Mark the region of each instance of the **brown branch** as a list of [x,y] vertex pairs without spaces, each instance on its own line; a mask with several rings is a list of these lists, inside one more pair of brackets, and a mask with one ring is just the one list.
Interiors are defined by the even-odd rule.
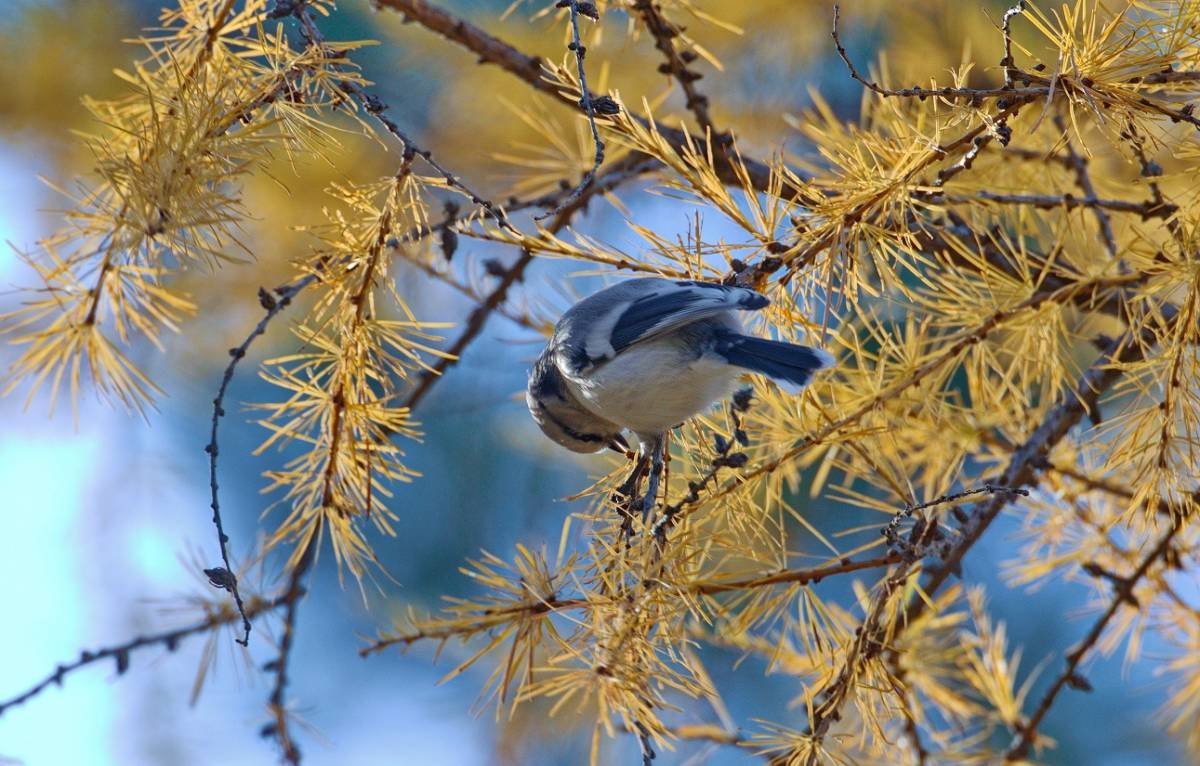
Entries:
[[[1107,211],[1139,215],[1144,220],[1155,218],[1169,218],[1179,210],[1175,204],[1156,202],[1152,200],[1137,203],[1125,200],[1098,198],[1093,196],[1077,197],[1071,194],[1055,195],[1044,195],[999,193],[982,190],[968,195],[944,194],[938,196],[948,202],[961,204],[975,202],[986,202],[1001,204],[1023,205],[1047,210],[1058,209],[1072,210],[1081,208],[1094,210],[1100,213]],[[1106,243],[1111,242],[1111,228],[1108,228]],[[1112,252],[1116,252],[1114,243]]]
[[726,581],[715,581],[696,584],[685,589],[689,592],[700,595],[710,595],[738,590],[748,590],[780,584],[801,584],[818,583],[823,579],[831,576],[859,571],[884,567],[898,562],[902,559],[899,554],[890,553],[876,558],[858,560],[842,559],[836,563],[820,567],[805,569],[789,569],[767,575]]
[[[0,716],[13,707],[23,704],[53,685],[61,686],[66,676],[84,667],[102,661],[113,660],[118,674],[123,675],[129,667],[130,655],[138,650],[154,646],[161,646],[170,652],[174,651],[181,641],[192,636],[211,632],[225,625],[231,625],[241,619],[241,612],[225,604],[219,611],[203,620],[189,626],[146,636],[140,636],[118,645],[92,650],[83,650],[77,660],[58,665],[53,673],[27,690],[0,703]],[[246,601],[245,614],[252,620],[274,611],[287,603],[286,594],[269,599],[253,596]]]
[[[412,21],[474,53],[481,64],[492,64],[517,77],[536,90],[573,106],[575,102],[544,76],[542,58],[526,54],[468,21],[423,0],[373,0],[376,7],[397,11]],[[773,185],[771,168],[767,164],[743,155],[737,157],[737,162],[723,155],[714,157],[715,168],[720,179],[726,184],[740,186],[743,182],[738,165],[744,166],[746,175],[755,189],[761,192],[771,191]],[[689,146],[704,146],[704,139],[664,125],[657,125],[657,130],[675,151],[682,152]],[[791,196],[801,194],[803,190],[785,181],[782,195]],[[643,116],[630,113],[630,117],[646,127],[651,123]]]
[[556,597],[535,600],[502,608],[478,610],[473,621],[446,624],[438,627],[422,628],[409,632],[379,638],[359,650],[359,655],[364,658],[394,646],[407,647],[415,643],[431,640],[442,641],[457,637],[466,638],[519,617],[530,617],[588,607],[591,603],[585,598],[560,599]]
[[[444,284],[476,304],[482,304],[487,300],[487,296],[482,295],[480,291],[449,273],[421,260],[404,258],[404,261],[429,277]],[[509,310],[502,304],[495,308],[495,313],[507,319],[514,324],[524,329],[537,332],[544,329],[528,316]],[[502,267],[501,277],[508,271]]]
[[523,278],[525,270],[535,257],[531,248],[522,248],[520,256],[504,273],[499,282],[482,303],[471,312],[461,334],[432,367],[422,370],[415,384],[403,401],[401,406],[410,410],[414,409],[451,367],[457,364],[466,349],[482,332],[490,315],[502,305],[511,287]]
[[702,132],[724,144],[728,138],[728,134],[722,134],[715,126],[709,112],[709,99],[698,91],[694,83],[703,78],[702,74],[688,68],[689,61],[695,60],[695,54],[690,51],[679,52],[676,48],[674,40],[682,34],[681,28],[668,20],[653,0],[636,0],[630,9],[641,18],[655,42],[655,46],[663,55],[665,63],[659,66],[659,72],[672,77],[679,85],[685,96],[687,108],[693,113]]
[[[881,647],[895,646],[896,635],[921,617],[935,593],[951,576],[960,571],[963,558],[1012,499],[1012,494],[998,494],[976,506],[960,526],[958,540],[941,553],[942,564],[929,570],[921,589],[924,597],[910,600],[902,616],[892,623],[884,623],[883,615],[892,596],[913,577],[918,575],[915,561],[907,561],[888,576],[872,601],[838,674],[822,691],[823,702],[815,708],[810,725],[815,736],[822,736],[849,696],[862,663]],[[1026,442],[1015,451],[998,483],[1015,490],[1037,484],[1040,460],[1080,421],[1085,413],[1096,411],[1099,396],[1120,378],[1119,366],[1139,359],[1144,351],[1143,343],[1151,340],[1152,332],[1148,327],[1140,332],[1132,331],[1112,343],[1081,379],[1047,415]]]
[[[1101,395],[1115,384],[1121,376],[1122,368],[1141,359],[1155,336],[1155,326],[1146,324],[1138,328],[1131,328],[1122,337],[1110,342],[1107,349],[1078,382],[1048,414],[1027,441],[1016,450],[1000,480],[1004,485],[1015,488],[1034,486],[1037,482],[1044,457],[1085,415],[1098,412],[1098,401]],[[965,556],[1012,499],[1007,496],[997,496],[976,507],[960,531],[961,536],[939,566],[929,570],[929,577],[924,586],[926,594],[932,594],[958,571]],[[925,603],[919,600],[911,603],[905,624],[909,624],[925,610]],[[1163,312],[1172,322],[1177,313],[1172,307],[1164,307]]]
[[[1118,249],[1109,217],[1103,208],[1098,205],[1099,200],[1088,169],[1088,160],[1075,150],[1069,138],[1064,143],[1067,164],[1074,172],[1077,184],[1088,202],[1093,204],[1092,210],[1097,222],[1100,238],[1111,258],[1117,257]],[[1065,135],[1067,128],[1061,115],[1055,115],[1054,125]],[[1160,200],[1156,207],[1165,207]]]
[[274,681],[268,704],[272,720],[261,731],[262,737],[275,739],[280,748],[283,759],[292,766],[298,766],[301,762],[301,753],[291,734],[284,695],[289,681],[289,665],[295,634],[295,629],[299,602],[306,593],[302,583],[315,558],[321,536],[321,530],[314,530],[297,564],[289,574],[283,600],[286,605],[278,656],[263,668],[274,673]]
[[1095,622],[1082,641],[1067,653],[1065,667],[1044,694],[1030,718],[1020,726],[1020,733],[1005,754],[1005,762],[1025,760],[1037,734],[1037,729],[1064,687],[1087,688],[1087,683],[1077,672],[1083,659],[1098,642],[1108,625],[1124,605],[1133,603],[1133,589],[1147,574],[1156,563],[1169,557],[1172,541],[1185,527],[1185,519],[1173,518],[1169,529],[1129,576],[1114,583],[1116,591],[1106,610]]
[[[506,607],[482,610],[476,613],[474,621],[446,625],[378,639],[359,651],[360,656],[368,656],[393,646],[407,646],[425,640],[443,641],[456,637],[467,637],[517,618],[542,615],[587,608],[597,603],[587,598],[561,598],[556,597],[535,600]],[[835,575],[884,567],[901,561],[899,554],[889,554],[884,556],[859,560],[843,559],[834,563],[810,568],[786,569],[762,575],[724,580],[700,581],[680,586],[680,590],[696,595],[714,595],[736,591],[750,590],[784,584],[802,584],[816,583]]]

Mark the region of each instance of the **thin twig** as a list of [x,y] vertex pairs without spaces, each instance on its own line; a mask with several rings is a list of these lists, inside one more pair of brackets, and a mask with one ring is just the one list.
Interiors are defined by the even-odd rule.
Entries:
[[412,148],[422,159],[442,176],[446,183],[464,193],[475,204],[485,209],[492,218],[503,228],[516,233],[516,228],[510,223],[504,210],[495,203],[479,194],[437,161],[429,150],[423,149],[384,112],[388,106],[353,83],[344,83],[343,88],[356,97],[368,112],[407,148]]
[[1006,98],[1015,96],[1022,97],[1036,97],[1044,94],[1044,89],[1030,88],[1023,91],[1014,91],[1009,82],[1002,88],[974,88],[948,87],[926,88],[917,86],[908,88],[896,89],[887,88],[863,76],[852,62],[840,36],[840,3],[834,3],[831,35],[835,43],[836,51],[848,70],[852,78],[873,92],[885,98],[891,97],[924,99],[938,97],[947,99],[976,101],[984,99]]
[[665,545],[667,536],[673,527],[679,514],[687,505],[698,502],[700,493],[712,482],[717,481],[721,469],[726,467],[735,469],[743,467],[749,461],[746,453],[734,448],[748,446],[747,436],[742,426],[742,415],[751,408],[753,389],[748,387],[735,392],[729,410],[733,428],[732,438],[728,439],[720,435],[716,435],[714,441],[715,455],[710,462],[711,466],[699,482],[689,482],[687,495],[674,504],[666,505],[653,526],[651,532],[660,554]]
[[[596,104],[588,87],[584,62],[587,50],[582,43],[579,24],[579,7],[578,0],[560,0],[558,7],[568,7],[572,41],[568,46],[568,50],[574,51],[581,92],[580,106],[585,110],[594,146],[593,164],[565,200],[553,209],[534,217],[539,221],[559,214],[578,200],[593,183],[605,156],[605,145],[600,135],[596,120]],[[590,5],[594,12],[598,14],[594,5]]]
[[[1065,138],[1064,145],[1068,165],[1074,172],[1077,184],[1084,194],[1087,201],[1093,203],[1092,210],[1097,222],[1100,238],[1111,258],[1116,258],[1118,250],[1109,216],[1099,204],[1099,200],[1088,169],[1088,160],[1075,150],[1069,138]],[[1054,122],[1057,129],[1065,135],[1067,128],[1064,120],[1061,115],[1055,115]],[[1164,207],[1160,199],[1158,207]]]
[[647,728],[639,722],[636,726],[636,734],[643,766],[652,766],[652,762],[656,757],[656,753],[653,748],[649,732]]
[[[914,514],[926,509],[954,502],[969,497],[986,494],[1010,493],[1025,496],[1029,494],[1027,490],[993,485],[986,483],[979,487],[950,494],[946,494],[932,500],[916,505],[908,505],[902,510],[896,513],[881,533],[892,545],[899,544],[898,528],[904,519],[911,518]],[[921,537],[919,533],[914,537]]]
[[1092,196],[1078,197],[1071,194],[1052,195],[1019,194],[999,193],[982,190],[971,194],[955,195],[949,194],[941,195],[942,199],[954,203],[987,202],[999,204],[1009,204],[1030,206],[1040,209],[1062,209],[1071,210],[1083,208],[1100,212],[1107,211],[1139,215],[1145,220],[1153,218],[1169,218],[1177,212],[1178,208],[1172,204],[1150,200],[1142,202],[1133,202],[1125,200],[1098,198]]
[[465,350],[481,333],[489,316],[501,306],[512,286],[523,278],[525,270],[535,257],[531,248],[522,248],[520,256],[504,273],[499,282],[478,307],[472,310],[460,335],[433,366],[422,370],[416,382],[403,401],[402,407],[412,410],[421,402],[446,371],[460,360]]
[[[404,262],[414,267],[429,277],[446,285],[476,304],[483,304],[488,298],[479,290],[449,273],[421,260],[404,258]],[[537,332],[544,328],[530,316],[510,310],[501,305],[495,308],[495,313],[507,319],[514,324],[524,329]],[[491,262],[488,263],[490,273]],[[507,273],[507,269],[502,270]]]
[[209,456],[211,507],[224,567],[204,570],[211,584],[228,591],[232,594],[243,624],[243,637],[235,640],[243,646],[247,646],[251,627],[238,586],[237,578],[228,553],[229,538],[225,531],[220,511],[218,476],[218,431],[220,419],[225,415],[224,399],[237,367],[256,338],[264,334],[270,322],[289,305],[296,295],[316,280],[316,274],[310,274],[293,282],[280,286],[269,292],[264,288],[259,288],[258,298],[265,311],[264,316],[240,345],[229,350],[230,361],[224,371],[222,379],[213,403],[210,440],[205,449]]
[[1011,21],[1016,16],[1022,14],[1026,11],[1026,0],[1020,0],[1016,5],[1006,10],[1002,18],[1002,32],[1004,44],[1004,56],[999,64],[1003,67],[1005,88],[1012,89],[1014,76],[1020,72],[1016,68],[1012,48]]
[[[392,119],[386,113],[388,106],[354,82],[344,80],[339,83],[341,90],[355,98],[366,111],[403,145],[406,151],[411,151],[422,158],[427,164],[440,174],[447,184],[465,194],[474,204],[483,208],[494,218],[501,227],[517,233],[502,209],[492,201],[475,192],[470,186],[447,169],[433,156],[431,151],[422,148]],[[342,54],[326,45],[324,36],[312,16],[307,0],[298,0],[289,9],[300,23],[302,32],[308,43],[324,53],[328,58],[340,58]]]

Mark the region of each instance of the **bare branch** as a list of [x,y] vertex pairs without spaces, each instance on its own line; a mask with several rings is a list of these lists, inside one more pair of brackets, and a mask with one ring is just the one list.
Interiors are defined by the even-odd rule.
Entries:
[[247,647],[251,626],[238,586],[237,578],[228,555],[228,537],[225,532],[220,512],[218,476],[218,430],[220,419],[225,415],[224,400],[237,366],[244,357],[253,341],[263,334],[274,317],[288,306],[296,295],[316,280],[316,274],[310,274],[297,280],[279,287],[270,292],[261,287],[258,293],[259,301],[265,311],[265,315],[240,345],[229,350],[231,359],[224,371],[222,379],[213,403],[210,439],[204,450],[209,456],[209,467],[212,520],[217,530],[218,540],[224,567],[203,570],[212,584],[231,593],[242,619],[244,635],[236,642]]
[[[1138,203],[1122,200],[1097,198],[1092,196],[1078,197],[1071,194],[1053,195],[1015,194],[999,193],[983,190],[970,194],[956,195],[948,194],[942,196],[946,201],[956,203],[986,202],[1000,204],[1024,205],[1042,209],[1061,209],[1072,210],[1081,208],[1090,209],[1101,213],[1107,211],[1139,215],[1144,220],[1155,218],[1171,218],[1178,210],[1177,206],[1163,202],[1147,201]],[[1111,237],[1111,226],[1107,231]]]
[[[159,645],[172,653],[181,641],[192,636],[208,633],[221,627],[239,621],[242,617],[241,611],[226,604],[218,611],[201,621],[185,627],[145,636],[140,636],[118,645],[92,650],[83,650],[77,660],[57,666],[55,671],[29,689],[0,703],[0,716],[13,707],[23,704],[54,684],[61,686],[66,676],[84,667],[101,661],[114,660],[118,675],[124,674],[129,666],[131,654],[138,650]],[[244,612],[248,619],[254,620],[287,604],[286,594],[269,599],[252,596],[247,599]]]

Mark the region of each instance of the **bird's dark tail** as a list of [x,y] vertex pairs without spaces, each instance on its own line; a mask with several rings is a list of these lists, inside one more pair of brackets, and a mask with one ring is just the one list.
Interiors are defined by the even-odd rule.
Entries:
[[826,351],[806,346],[729,333],[718,337],[715,351],[730,364],[766,375],[797,390],[806,386],[816,371],[833,366],[834,358]]

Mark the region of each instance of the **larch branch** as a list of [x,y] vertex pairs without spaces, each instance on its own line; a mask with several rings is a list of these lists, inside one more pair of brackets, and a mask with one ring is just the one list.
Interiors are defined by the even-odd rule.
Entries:
[[[496,65],[515,76],[536,90],[573,106],[573,101],[549,80],[544,78],[543,59],[526,54],[461,17],[422,0],[373,0],[376,6],[400,12],[408,19],[474,53],[481,63]],[[769,166],[761,161],[742,155],[738,161],[742,164],[755,189],[759,191],[770,191],[773,175]],[[676,151],[683,152],[690,142],[692,146],[704,146],[704,138],[686,135],[684,131],[659,124],[656,129]],[[724,184],[741,185],[740,174],[732,159],[718,155],[714,160],[717,173]],[[799,194],[803,191],[785,182],[783,193],[790,196]],[[631,117],[644,126],[649,126],[649,121],[643,116],[630,113]]]

